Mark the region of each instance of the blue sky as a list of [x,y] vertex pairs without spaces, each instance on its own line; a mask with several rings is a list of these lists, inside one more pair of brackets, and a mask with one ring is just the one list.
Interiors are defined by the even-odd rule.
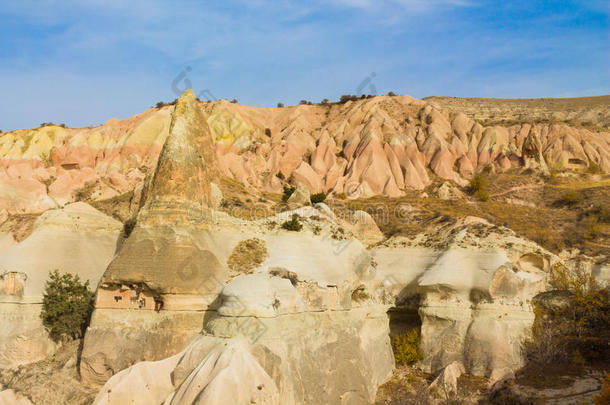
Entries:
[[[190,83],[197,94],[207,90],[216,98],[238,99],[241,104],[268,106],[296,104],[301,100],[339,99],[340,95],[354,93],[367,77],[372,79],[362,92],[382,94],[390,91],[422,98],[431,95],[497,97],[565,97],[610,94],[610,2],[594,0],[586,1],[382,0],[260,0],[184,1],[138,0],[124,1],[102,0],[23,0],[2,2],[0,6],[0,129],[5,131],[50,121],[75,126],[98,125],[113,117],[124,119],[162,100],[174,100],[176,91]],[[171,84],[182,72],[186,73],[175,87]]]

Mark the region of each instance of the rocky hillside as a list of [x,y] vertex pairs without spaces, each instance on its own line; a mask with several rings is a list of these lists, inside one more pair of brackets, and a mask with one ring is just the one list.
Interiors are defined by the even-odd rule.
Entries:
[[[78,389],[63,384],[53,397],[84,404],[97,392],[94,404],[310,404],[370,404],[389,396],[396,385],[396,349],[393,338],[417,331],[416,369],[425,393],[458,391],[458,381],[474,381],[483,388],[512,378],[526,363],[522,348],[539,316],[533,303],[553,288],[556,268],[583,274],[606,289],[610,279],[609,132],[567,122],[531,122],[485,125],[462,112],[406,96],[379,96],[339,103],[270,109],[241,106],[223,101],[205,104],[188,91],[173,103],[155,108],[124,121],[113,120],[97,128],[72,129],[50,125],[1,135],[0,318],[0,367],[14,371],[0,373],[0,401],[43,402],[40,391],[14,380],[15,375],[34,381],[37,369],[49,376],[59,369]],[[95,308],[76,360],[68,362],[62,347],[50,339],[39,318],[45,276],[54,269],[76,273],[96,286]],[[583,396],[599,389],[599,381],[591,376]],[[66,361],[60,366],[49,360],[55,354]]]
[[462,112],[471,118],[482,122],[486,125],[494,123],[501,125],[542,122],[553,123],[567,123],[571,125],[586,127],[595,130],[607,130],[610,126],[610,112],[608,108],[610,104],[610,96],[551,99],[496,99],[474,98],[442,97],[435,96],[424,98],[425,101],[437,103],[444,109],[456,113]]
[[[210,103],[199,102],[198,107],[205,115],[211,134],[220,173],[251,190],[261,192],[281,192],[284,178],[294,185],[303,184],[313,193],[323,192],[355,198],[376,196],[399,197],[409,190],[422,190],[438,178],[465,186],[475,173],[488,166],[498,173],[529,168],[547,173],[555,170],[610,171],[609,132],[570,124],[570,120],[588,120],[592,113],[596,118],[591,122],[607,125],[604,117],[608,110],[607,98],[595,99],[595,109],[572,110],[568,104],[556,102],[539,114],[525,102],[510,108],[511,114],[488,112],[474,100],[467,103],[445,98],[424,101],[405,96],[378,96],[339,104],[305,105],[282,108],[254,108],[221,101]],[[146,174],[154,170],[162,146],[168,135],[172,105],[153,108],[124,121],[112,120],[99,127],[72,129],[52,125],[0,134],[0,209],[10,214],[36,213],[79,200],[100,201],[130,193],[139,194]],[[565,119],[542,121],[536,117],[545,117],[550,113],[563,115]],[[483,105],[500,105],[499,110],[511,102],[487,101]],[[484,117],[482,122],[471,112],[474,107]],[[522,119],[523,114],[533,114],[534,120]],[[485,119],[498,122],[485,124]]]

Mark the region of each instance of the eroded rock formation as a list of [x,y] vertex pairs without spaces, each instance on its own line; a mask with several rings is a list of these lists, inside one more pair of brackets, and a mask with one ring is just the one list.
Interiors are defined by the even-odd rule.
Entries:
[[[443,99],[438,100],[450,109],[445,111],[434,100],[424,101],[405,96],[379,96],[343,104],[307,105],[274,109],[242,106],[222,100],[214,103],[194,102],[192,107],[204,113],[195,124],[211,135],[195,138],[197,144],[176,146],[180,148],[196,148],[211,168],[253,190],[281,192],[282,186],[278,173],[295,185],[303,184],[311,193],[328,192],[356,197],[379,195],[397,197],[406,189],[424,189],[434,176],[464,185],[478,171],[489,165],[499,172],[518,167],[545,171],[565,168],[610,171],[609,137],[607,130],[570,125],[561,121],[528,120],[524,113],[517,114],[519,118],[484,127]],[[158,156],[170,130],[174,105],[150,110],[126,120],[111,120],[99,127],[75,129],[52,126],[3,133],[0,137],[0,207],[10,213],[39,212],[85,198],[103,200],[129,193],[140,194],[147,174],[156,168]],[[166,170],[172,170],[170,161]]]
[[123,227],[121,223],[105,215],[86,204],[80,202],[67,205],[62,209],[49,210],[36,219],[33,231],[29,237],[0,254],[0,313],[2,330],[0,334],[0,366],[5,367],[28,363],[40,360],[53,353],[56,345],[49,338],[42,324],[40,313],[45,282],[48,278],[49,272],[57,270],[78,275],[83,280],[88,280],[94,289],[115,253]]
[[[229,403],[292,404],[319,403],[372,404],[378,387],[389,378],[395,365],[389,335],[413,322],[421,327],[423,359],[419,365],[427,372],[440,375],[437,383],[452,387],[462,372],[499,380],[523,364],[520,346],[533,321],[532,298],[548,288],[549,268],[563,259],[508,230],[472,216],[455,221],[439,216],[412,237],[394,236],[387,240],[369,213],[355,209],[343,219],[322,202],[311,206],[311,194],[325,192],[338,199],[376,196],[401,197],[407,189],[422,189],[435,180],[444,179],[435,192],[440,200],[465,199],[458,188],[484,167],[501,172],[517,167],[544,171],[559,168],[610,170],[608,134],[565,124],[531,123],[485,127],[463,114],[443,111],[438,105],[404,96],[370,98],[343,104],[268,109],[239,106],[228,102],[202,103],[188,90],[172,106],[149,110],[129,120],[108,122],[100,128],[70,129],[52,126],[0,135],[0,221],[12,215],[45,211],[34,223],[32,234],[19,243],[8,233],[0,239],[0,367],[40,360],[55,350],[39,320],[41,294],[50,269],[77,273],[97,287],[95,310],[85,337],[79,371],[85,383],[101,387],[95,404],[220,404]],[[298,187],[282,213],[255,220],[240,219],[218,209],[225,201],[219,184],[227,178],[255,193],[278,192],[288,183]],[[133,229],[76,200],[105,201],[130,194],[127,217],[135,218]],[[607,265],[595,269],[597,277],[608,277]],[[296,220],[298,229],[281,225]],[[405,203],[408,216],[414,208]]]

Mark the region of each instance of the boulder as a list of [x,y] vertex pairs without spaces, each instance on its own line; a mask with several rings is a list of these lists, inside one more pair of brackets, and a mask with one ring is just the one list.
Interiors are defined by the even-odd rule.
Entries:
[[296,189],[289,198],[287,202],[290,203],[302,205],[308,205],[311,203],[310,198],[310,192],[306,185],[301,184],[296,187]]
[[460,376],[465,372],[465,367],[460,363],[455,361],[444,367],[440,373],[434,380],[430,386],[430,388],[437,388],[444,392],[449,391],[457,392],[457,381]]
[[378,227],[374,219],[366,211],[358,210],[352,214],[351,221],[351,230],[361,241],[367,245],[370,245],[378,242],[384,239],[384,236]]
[[7,390],[0,391],[0,405],[33,405],[30,400],[16,393],[13,390],[9,389]]
[[437,188],[435,192],[438,198],[444,200],[452,200],[463,199],[464,197],[463,193],[456,187],[451,185],[450,183],[445,182]]

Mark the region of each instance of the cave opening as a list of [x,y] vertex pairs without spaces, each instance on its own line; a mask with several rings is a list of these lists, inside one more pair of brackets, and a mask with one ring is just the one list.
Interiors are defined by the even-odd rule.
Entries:
[[419,307],[419,297],[413,297],[414,299],[406,301],[389,309],[387,313],[389,322],[389,332],[391,345],[396,365],[403,364],[413,364],[422,359],[421,340],[421,334],[422,322],[418,311]]

